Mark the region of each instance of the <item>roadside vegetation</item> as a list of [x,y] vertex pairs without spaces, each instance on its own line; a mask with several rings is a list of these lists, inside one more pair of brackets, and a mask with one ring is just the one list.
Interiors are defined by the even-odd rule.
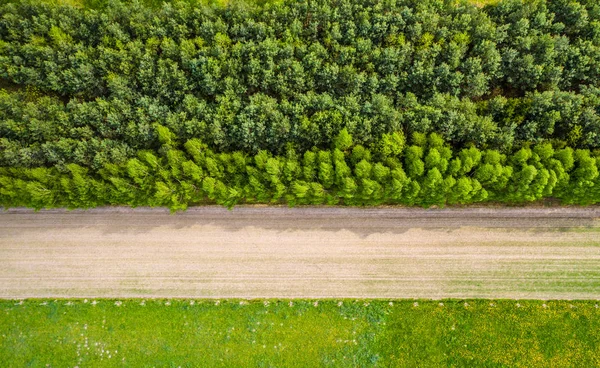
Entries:
[[250,366],[306,367],[465,366],[562,367],[600,365],[600,310],[596,301],[456,300],[427,301],[423,300],[386,301],[380,300],[181,300],[102,299],[44,300],[32,299],[23,301],[0,301],[0,357],[11,366],[91,366],[100,367],[133,366],[215,367]]
[[214,203],[232,206],[238,203],[334,204],[357,205],[386,203],[424,206],[484,202],[519,203],[553,197],[564,203],[589,204],[600,201],[600,7],[595,0],[502,1],[479,7],[467,2],[434,0],[393,2],[333,0],[241,3],[74,1],[10,1],[0,7],[0,178],[0,205],[11,206],[84,208],[102,205],[167,206],[176,211],[195,204]]
[[354,205],[396,204],[425,206],[482,202],[487,201],[517,203],[539,200],[551,196],[561,199],[563,203],[589,204],[597,202],[600,196],[599,160],[585,150],[554,149],[550,143],[536,145],[533,149],[525,147],[508,156],[496,150],[482,150],[472,147],[455,152],[435,133],[428,135],[415,133],[406,148],[402,134],[384,135],[379,147],[372,150],[352,143],[352,137],[343,129],[330,150],[310,150],[301,155],[292,149],[285,156],[274,156],[263,150],[255,155],[248,155],[243,152],[215,153],[198,139],[188,140],[180,150],[173,134],[165,127],[158,126],[161,144],[157,153],[147,150],[139,151],[137,156],[119,164],[110,163],[95,171],[70,162],[62,169],[56,167],[20,168],[0,168],[0,203],[9,206],[88,208],[102,205],[167,206],[173,210],[185,210],[189,204],[215,202],[229,207],[243,203]]

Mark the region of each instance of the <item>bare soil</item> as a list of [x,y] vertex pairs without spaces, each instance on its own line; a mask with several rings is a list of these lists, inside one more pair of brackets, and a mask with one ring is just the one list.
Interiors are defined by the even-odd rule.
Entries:
[[0,212],[0,298],[57,297],[98,297],[291,298],[295,297],[334,298],[513,298],[540,299],[600,299],[600,208],[478,208],[431,210],[396,208],[295,208],[246,206],[229,211],[218,207],[200,207],[172,215],[163,209],[104,208],[85,211],[56,210],[35,212],[23,208]]

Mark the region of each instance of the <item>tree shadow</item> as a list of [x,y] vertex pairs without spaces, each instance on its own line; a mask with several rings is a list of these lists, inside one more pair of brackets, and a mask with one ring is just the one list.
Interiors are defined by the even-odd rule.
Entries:
[[185,212],[170,213],[166,208],[146,208],[106,207],[87,210],[42,210],[38,212],[27,209],[11,209],[0,214],[0,227],[8,231],[0,231],[0,238],[12,237],[18,232],[31,231],[42,232],[47,228],[82,229],[96,229],[104,234],[144,234],[155,228],[166,227],[179,230],[197,226],[208,226],[220,228],[227,232],[236,232],[252,227],[278,233],[298,231],[324,231],[328,232],[349,231],[362,238],[379,233],[403,234],[411,229],[426,229],[430,231],[449,232],[465,227],[527,231],[551,231],[564,232],[574,228],[578,231],[600,231],[600,207],[552,208],[459,208],[431,209],[396,207],[301,207],[291,208],[280,206],[240,206],[230,210],[217,206],[191,207]]

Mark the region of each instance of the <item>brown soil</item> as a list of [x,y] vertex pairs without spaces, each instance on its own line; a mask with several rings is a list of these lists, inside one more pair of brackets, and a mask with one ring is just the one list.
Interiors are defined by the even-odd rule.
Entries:
[[215,207],[203,207],[172,215],[162,209],[105,208],[86,211],[34,211],[18,209],[0,213],[0,298],[55,297],[254,297],[447,298],[595,299],[600,297],[600,208],[475,208],[434,210],[383,208],[378,209],[249,207],[229,211]]

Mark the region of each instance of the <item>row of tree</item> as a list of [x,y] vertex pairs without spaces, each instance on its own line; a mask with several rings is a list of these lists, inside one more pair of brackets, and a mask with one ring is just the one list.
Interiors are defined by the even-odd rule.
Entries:
[[578,92],[536,92],[517,99],[500,96],[477,102],[445,95],[437,95],[426,103],[420,103],[412,93],[402,97],[401,105],[397,107],[384,95],[374,95],[361,103],[355,95],[337,99],[326,93],[301,95],[292,101],[278,101],[264,94],[255,94],[245,103],[234,97],[211,103],[189,94],[179,108],[172,109],[151,98],[106,100],[101,98],[89,102],[72,100],[66,105],[56,97],[38,96],[33,93],[0,91],[0,166],[29,167],[75,164],[97,170],[107,163],[121,163],[135,156],[138,150],[156,150],[160,144],[153,123],[159,122],[170,129],[181,143],[191,139],[200,139],[216,152],[242,151],[254,154],[263,149],[277,155],[284,154],[291,146],[300,153],[315,148],[328,148],[337,134],[344,128],[351,133],[356,144],[371,147],[378,144],[384,134],[400,131],[409,136],[414,132],[439,134],[456,149],[472,144],[481,149],[497,149],[506,154],[531,143],[551,142],[555,146],[595,149],[600,148],[600,88],[590,87]]
[[[581,84],[597,85],[600,30],[598,6],[594,0],[547,0],[533,1],[509,0],[481,9],[466,2],[437,0],[374,1],[328,0],[269,2],[263,7],[237,3],[226,7],[198,5],[191,1],[168,3],[158,10],[138,2],[114,2],[100,10],[79,9],[71,6],[45,4],[38,1],[14,1],[1,8],[2,69],[8,77],[18,83],[34,84],[62,94],[91,98],[107,94],[111,83],[172,102],[178,101],[185,89],[199,89],[206,97],[221,94],[227,89],[255,91],[287,97],[309,91],[323,92],[335,89],[336,94],[371,93],[390,94],[412,92],[421,97],[441,93],[470,97],[481,97],[498,87],[517,93],[558,88],[576,91]],[[173,86],[178,93],[170,94],[168,88]],[[239,81],[232,86],[229,77]]]
[[336,138],[332,148],[327,150],[310,150],[300,154],[292,149],[278,157],[264,150],[253,156],[240,151],[229,153],[215,153],[199,140],[192,139],[179,146],[174,135],[168,128],[158,125],[157,129],[161,147],[156,151],[138,151],[137,156],[121,164],[107,164],[99,170],[92,170],[72,163],[63,167],[13,168],[0,168],[0,203],[7,206],[90,208],[101,205],[167,206],[174,211],[185,209],[189,205],[213,202],[231,207],[238,203],[331,204],[360,205],[396,204],[425,206],[496,201],[515,203],[533,201],[549,197],[559,198],[564,203],[590,204],[600,202],[600,159],[586,150],[566,148],[556,149],[550,144],[541,144],[506,155],[494,150],[482,150],[472,147],[455,151],[437,134],[413,134],[408,145],[401,133],[386,134],[373,150],[353,143],[352,137],[344,128]]

